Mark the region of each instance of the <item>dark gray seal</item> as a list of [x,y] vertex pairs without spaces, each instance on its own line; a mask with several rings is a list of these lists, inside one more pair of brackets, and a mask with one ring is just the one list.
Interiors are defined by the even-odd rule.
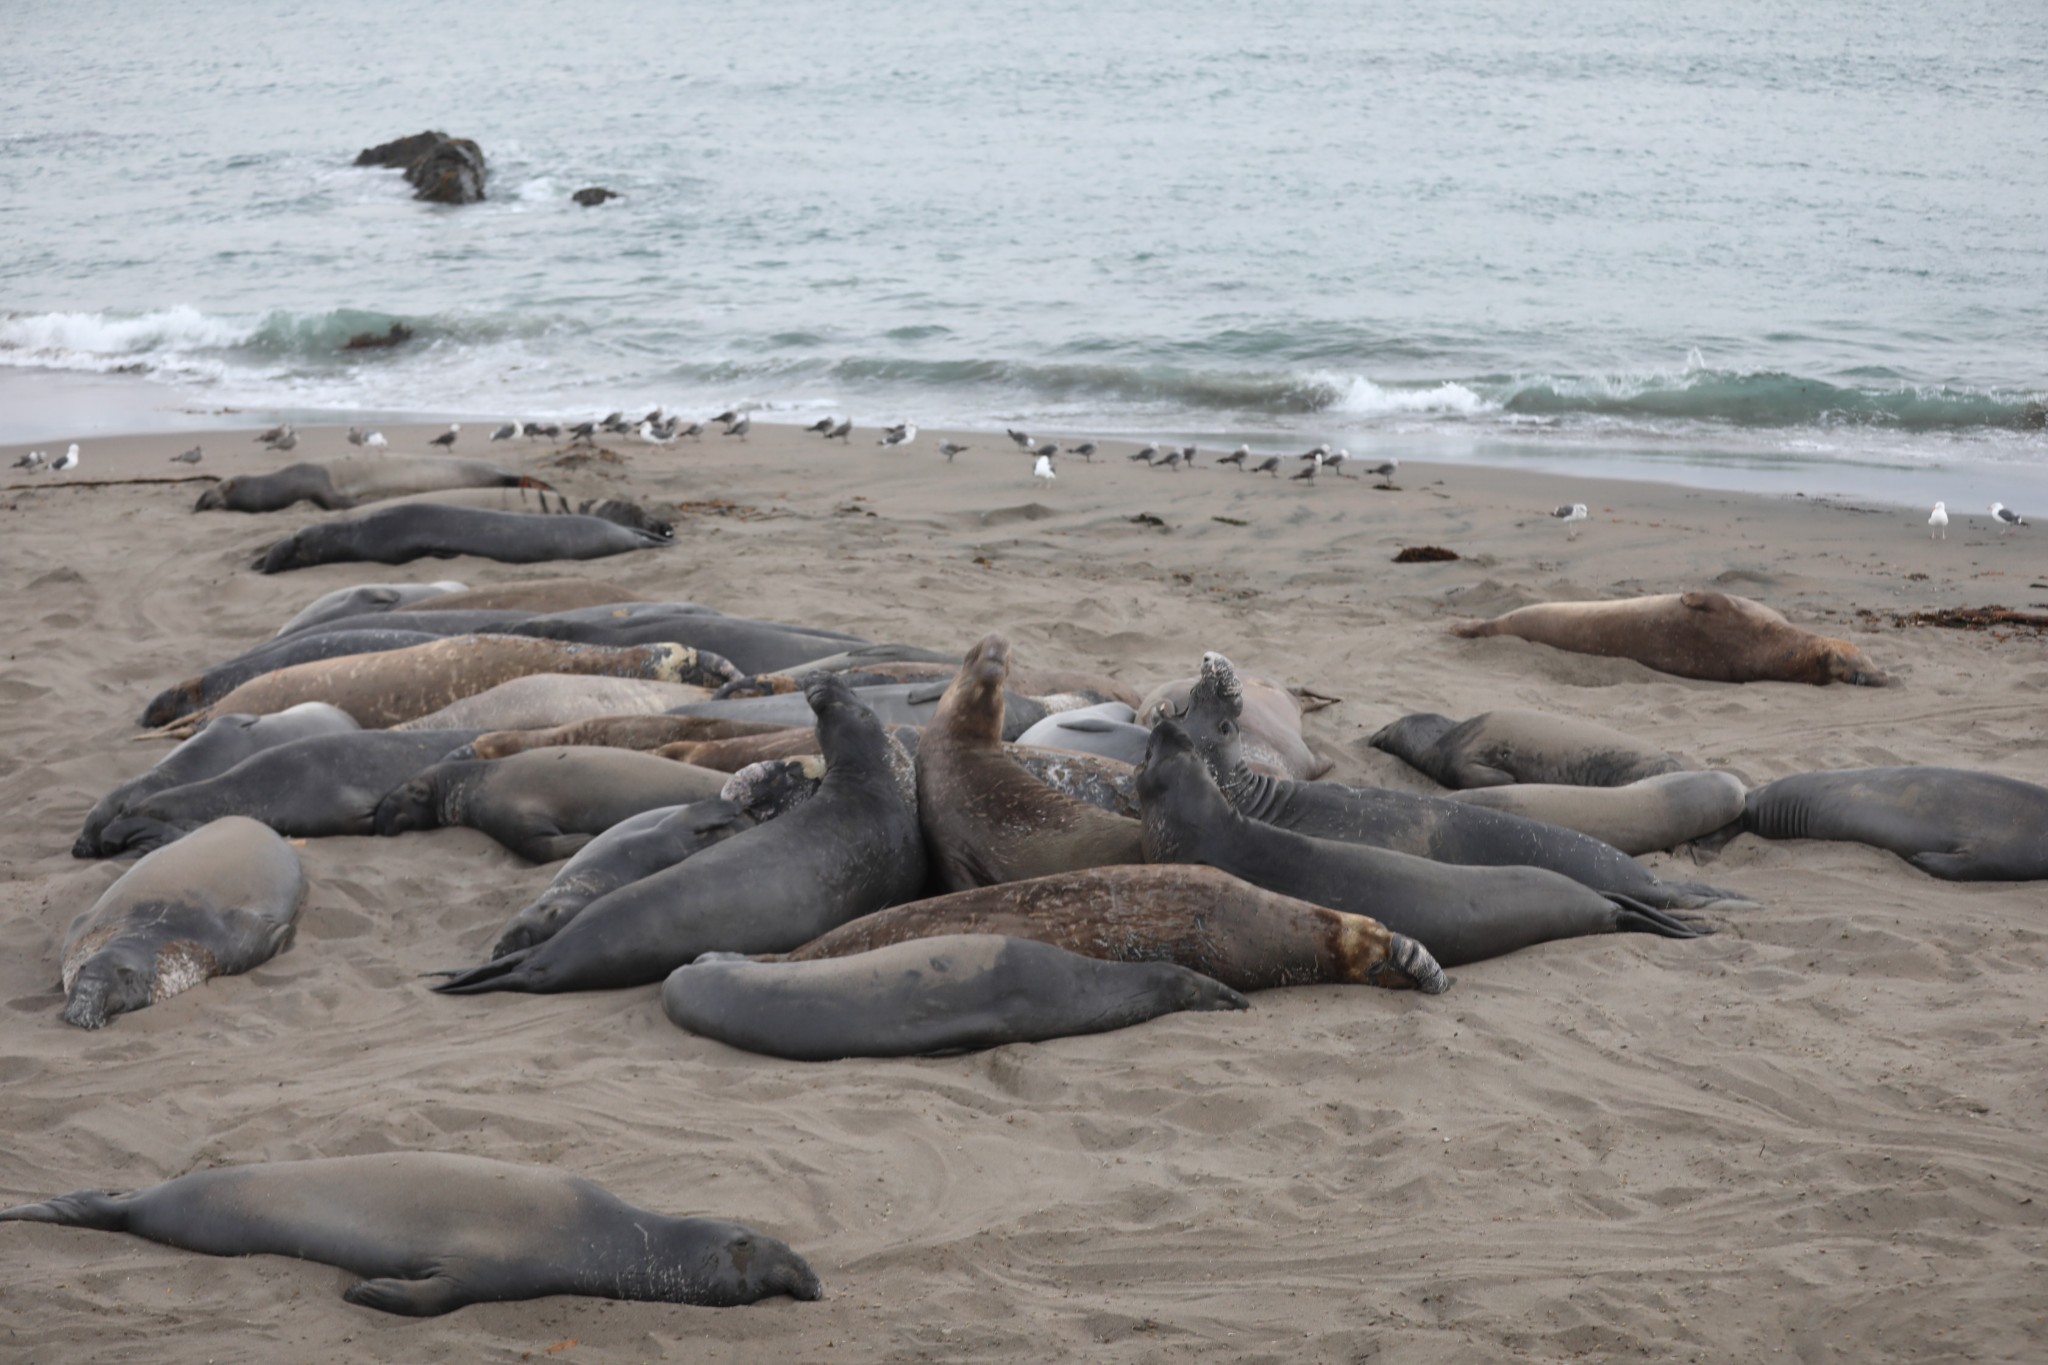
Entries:
[[1617,932],[1638,932],[1688,939],[1710,931],[1704,925],[1620,897],[1601,894],[1556,873],[1528,866],[1488,867],[1455,866],[1373,847],[1302,836],[1245,817],[1223,796],[1191,739],[1178,723],[1164,719],[1155,726],[1150,749],[1138,776],[1146,861],[1158,863],[1199,863],[1218,868],[1260,887],[1331,909],[1364,915],[1421,943],[1445,967],[1455,967],[1557,939]]
[[1748,793],[1740,828],[1768,839],[1851,840],[1891,851],[1929,875],[1949,880],[2048,880],[2048,788],[1995,774],[1953,768],[1911,766],[1819,771],[1779,778]]
[[1594,723],[1525,710],[1494,710],[1460,722],[1436,713],[1411,713],[1383,727],[1368,740],[1373,747],[1394,755],[1446,787],[1459,790],[1529,783],[1612,788],[1685,768],[1685,764],[1622,733]]
[[326,510],[346,510],[368,501],[433,490],[468,487],[509,487],[531,482],[518,474],[484,462],[459,458],[379,455],[351,455],[323,461],[297,463],[268,474],[239,475],[224,479],[200,495],[193,510],[276,511],[307,500]]
[[377,805],[372,826],[380,837],[445,827],[466,827],[479,830],[526,859],[540,864],[566,858],[619,822],[650,810],[716,797],[730,775],[624,749],[581,747],[531,750],[505,759],[444,761],[424,769],[394,787]]
[[662,1005],[670,1020],[686,1030],[752,1052],[801,1061],[928,1055],[1115,1030],[1181,1010],[1237,1010],[1249,1007],[1241,993],[1176,963],[1105,961],[1034,940],[986,934],[960,934],[917,939],[843,957],[801,962],[702,961],[677,968],[662,985]]
[[304,528],[270,545],[252,565],[265,575],[340,562],[407,563],[420,558],[468,555],[519,564],[561,560],[586,560],[671,545],[673,536],[632,528],[596,516],[578,515],[539,517],[516,513],[431,505],[409,505],[380,509]]
[[1738,894],[1699,884],[1660,881],[1632,857],[1581,833],[1446,798],[1324,782],[1296,782],[1255,773],[1244,763],[1236,720],[1235,673],[1227,657],[1207,653],[1183,725],[1202,752],[1222,792],[1241,813],[1261,822],[1315,838],[1340,840],[1466,866],[1530,866],[1554,871],[1597,891],[1663,909],[1755,909],[1755,905]]
[[473,741],[479,730],[407,732],[361,731],[312,736],[262,750],[216,776],[157,792],[134,804],[107,825],[99,841],[105,855],[152,850],[224,815],[246,815],[289,837],[366,836],[372,834],[375,809],[389,791],[456,748]]
[[147,729],[163,726],[222,698],[242,684],[264,674],[303,663],[396,650],[433,641],[442,637],[420,632],[380,629],[302,634],[277,638],[163,690],[146,707],[140,722]]
[[143,774],[106,794],[92,809],[72,850],[75,857],[86,858],[108,855],[114,851],[101,846],[102,833],[111,822],[153,794],[214,777],[263,750],[312,736],[353,732],[360,728],[351,716],[328,703],[308,702],[268,715],[224,715],[215,718]]
[[250,819],[232,816],[210,823],[193,834],[138,861],[71,925],[62,953],[61,984],[68,997],[62,1018],[87,1030],[103,1027],[111,1016],[144,1008],[217,976],[242,973],[266,961],[289,945],[307,884],[297,853],[274,832]]
[[458,994],[505,990],[536,992],[615,988],[660,981],[673,969],[708,951],[769,952],[791,949],[844,921],[917,896],[925,879],[925,854],[914,805],[905,797],[900,774],[901,753],[876,718],[835,676],[818,674],[806,685],[828,768],[816,794],[789,813],[697,853],[685,862],[601,897],[547,941],[453,976],[435,989]]
[[282,1255],[334,1265],[362,1278],[342,1293],[349,1303],[407,1316],[435,1316],[475,1303],[567,1295],[733,1307],[780,1294],[814,1301],[821,1288],[809,1265],[783,1242],[741,1225],[716,1219],[671,1217],[632,1206],[587,1180],[560,1171],[449,1153],[388,1152],[367,1155],[222,1167],[196,1172],[126,1195],[87,1190],[0,1211],[0,1219],[124,1232],[209,1256]]
[[[720,615],[686,603],[646,603],[626,612],[604,607],[552,612],[504,628],[510,633],[589,644],[620,645],[665,642],[688,644],[729,658],[744,675],[794,668],[812,659],[870,646],[862,637],[820,627]],[[800,695],[791,697],[802,711]]]
[[424,584],[398,583],[373,583],[335,589],[315,599],[286,622],[275,634],[281,637],[340,618],[359,615],[389,613],[418,602],[469,591],[468,585],[453,579]]

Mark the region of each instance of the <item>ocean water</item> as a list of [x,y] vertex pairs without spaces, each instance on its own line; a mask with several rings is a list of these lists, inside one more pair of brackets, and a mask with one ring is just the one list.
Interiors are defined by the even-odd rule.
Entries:
[[[445,2],[439,5],[9,0],[0,102],[0,440],[197,421],[226,407],[257,415],[575,416],[660,404],[691,415],[752,404],[770,421],[844,412],[861,419],[1289,445],[1325,439],[1357,451],[1554,465],[1637,464],[1758,485],[1825,472],[1845,488],[1952,468],[2038,479],[2048,467],[2048,434],[2027,425],[2048,388],[2048,104],[2039,75],[2048,11],[2038,0],[1739,0],[1680,11],[1616,0],[1451,0],[1436,6],[1304,1],[1275,9],[1204,0],[952,5]],[[489,201],[460,209],[415,204],[397,172],[350,167],[358,148],[430,127],[478,140],[490,162]],[[397,350],[343,353],[341,341],[399,320],[417,337]],[[594,183],[624,198],[583,210],[568,195]]]

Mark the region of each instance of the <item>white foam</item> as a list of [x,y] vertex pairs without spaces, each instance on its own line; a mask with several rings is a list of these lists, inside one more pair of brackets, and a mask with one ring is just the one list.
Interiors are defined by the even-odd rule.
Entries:
[[1471,416],[1492,410],[1495,406],[1469,388],[1452,380],[1427,388],[1388,388],[1361,376],[1317,374],[1314,380],[1339,394],[1326,411],[1366,417],[1423,414]]
[[251,337],[254,324],[204,314],[186,305],[137,315],[94,313],[50,313],[0,318],[0,364],[71,369],[106,370],[145,359],[156,362],[184,356],[191,352],[235,346]]

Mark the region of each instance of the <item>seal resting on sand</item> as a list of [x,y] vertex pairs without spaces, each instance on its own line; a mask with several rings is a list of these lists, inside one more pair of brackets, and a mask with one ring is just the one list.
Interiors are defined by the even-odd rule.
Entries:
[[296,463],[268,474],[234,476],[223,480],[201,494],[193,510],[277,511],[303,500],[327,510],[347,510],[365,502],[440,489],[521,486],[525,477],[482,461],[461,458],[356,454],[327,460]]
[[1740,828],[1770,839],[1848,840],[1890,850],[1927,874],[1949,880],[2048,880],[2048,788],[1994,774],[1954,768],[1910,766],[1819,771],[1779,778],[1748,793]]
[[38,1222],[131,1234],[209,1256],[282,1255],[334,1265],[362,1278],[342,1293],[350,1303],[408,1316],[435,1316],[478,1302],[532,1299],[559,1294],[727,1307],[784,1294],[808,1301],[820,1297],[819,1280],[800,1256],[780,1240],[720,1219],[671,1217],[635,1207],[588,1181],[554,1169],[516,1165],[474,1156],[416,1151],[220,1167],[193,1173],[126,1195],[87,1190],[0,1211],[0,1221]]
[[139,860],[70,927],[62,953],[61,984],[68,997],[62,1016],[66,1022],[89,1029],[102,1028],[112,1015],[136,1010],[182,992],[214,976],[242,973],[266,961],[289,945],[307,886],[297,853],[271,829],[245,817],[229,816]]
[[797,1061],[928,1055],[1115,1030],[1181,1010],[1248,1009],[1243,995],[1199,973],[1168,962],[1111,961],[1080,955],[1038,940],[967,933],[911,940],[840,958],[771,963],[715,958],[676,968],[662,987],[663,1010],[677,1026],[745,1050]]
[[1139,824],[1052,790],[1013,761],[1003,750],[1004,689],[1011,652],[1006,637],[991,633],[970,650],[925,728],[916,753],[917,804],[938,885],[951,892],[1089,867],[1144,862]]
[[1507,709],[1487,712],[1461,722],[1433,713],[1411,713],[1383,727],[1368,740],[1373,747],[1395,755],[1444,786],[1454,789],[1484,788],[1516,783],[1540,783],[1609,788],[1682,769],[1686,765],[1617,731],[1598,724],[1532,711]]
[[1793,625],[1778,612],[1752,600],[1712,591],[1694,591],[1618,600],[1534,604],[1492,619],[1452,624],[1450,633],[1467,639],[1509,635],[1571,652],[1631,659],[1657,671],[1700,680],[1724,682],[1780,681],[1819,685],[1837,682],[1884,687],[1890,679],[1852,643],[1818,635]]
[[382,508],[304,528],[268,546],[252,563],[259,572],[272,574],[337,562],[407,563],[420,558],[467,555],[520,564],[560,560],[586,560],[671,545],[674,535],[626,526],[594,515],[532,516],[520,513],[426,504]]
[[1520,783],[1461,792],[1450,798],[1582,833],[1631,855],[1667,850],[1717,832],[1741,816],[1746,790],[1744,783],[1732,774],[1716,771],[1662,773],[1620,787],[1595,787],[1540,783]]

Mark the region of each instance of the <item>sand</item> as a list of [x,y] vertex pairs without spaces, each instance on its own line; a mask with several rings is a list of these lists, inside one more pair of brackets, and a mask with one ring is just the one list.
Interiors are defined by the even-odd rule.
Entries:
[[[65,928],[121,870],[68,855],[87,807],[164,751],[136,739],[139,710],[157,689],[260,640],[317,593],[356,581],[601,574],[632,590],[953,650],[1000,626],[1022,665],[1098,669],[1145,688],[1192,671],[1203,650],[1343,698],[1305,724],[1336,779],[1427,786],[1363,739],[1404,711],[1533,707],[1598,721],[1752,781],[1827,766],[1941,762],[2048,783],[2048,643],[1889,624],[1909,607],[2048,604],[2048,529],[1998,536],[1979,512],[1930,543],[1923,512],[1450,466],[1403,468],[1396,490],[1326,478],[1309,487],[1207,467],[1183,474],[1067,458],[1049,489],[999,435],[947,465],[931,432],[897,452],[756,425],[749,442],[713,438],[560,471],[524,442],[496,449],[580,496],[606,490],[684,506],[674,549],[539,570],[464,559],[257,575],[248,562],[264,543],[326,513],[190,514],[200,484],[92,486],[94,480],[175,475],[189,435],[90,442],[78,476],[4,479],[4,795],[0,1194],[11,1202],[87,1186],[130,1188],[216,1164],[425,1147],[564,1166],[650,1208],[737,1216],[791,1241],[824,1277],[826,1298],[725,1310],[556,1298],[405,1321],[343,1304],[341,1271],[282,1258],[211,1259],[108,1233],[0,1225],[0,1356],[12,1361],[829,1360],[2020,1360],[2047,1352],[2048,898],[2041,885],[1948,885],[1870,847],[1737,839],[1713,861],[1654,855],[1653,869],[1738,889],[1766,905],[1694,943],[1630,935],[1557,943],[1462,969],[1445,997],[1323,987],[1261,994],[1248,1014],[1181,1015],[1122,1032],[944,1059],[795,1065],[733,1052],[669,1026],[654,991],[439,999],[417,973],[479,961],[506,918],[550,878],[471,830],[311,842],[302,851],[312,888],[296,945],[271,963],[86,1033],[59,1021],[58,950]],[[1442,623],[1538,600],[1666,591],[1718,585],[1860,644],[1898,679],[1890,690],[1694,683],[1507,640],[1451,640]],[[284,464],[233,431],[204,436],[206,474]],[[1575,543],[1542,514],[1572,500],[1594,509]],[[1452,547],[1458,562],[1394,566],[1397,548]],[[310,430],[295,457],[344,453],[339,430]],[[426,451],[424,428],[387,430],[397,451]]]

